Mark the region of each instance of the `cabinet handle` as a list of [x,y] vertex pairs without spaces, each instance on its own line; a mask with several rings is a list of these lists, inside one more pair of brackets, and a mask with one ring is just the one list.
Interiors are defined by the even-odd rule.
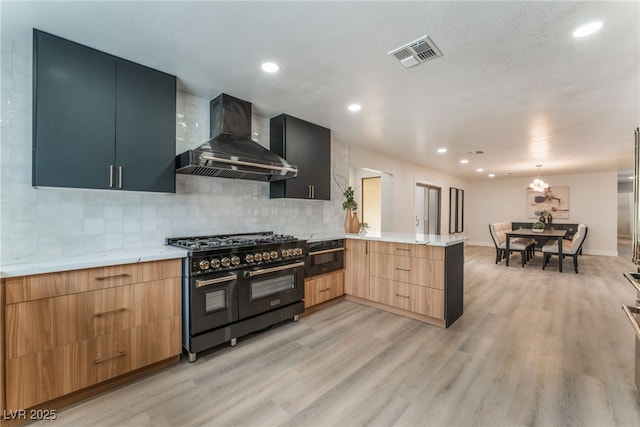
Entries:
[[125,311],[128,309],[125,307],[121,307],[119,308],[102,312],[94,313],[95,318],[96,317],[100,317],[107,314],[111,313],[122,312],[120,311]]
[[409,269],[399,268],[397,267],[394,269],[402,271],[406,271],[408,272],[411,270]]
[[312,187],[312,198],[315,199],[315,185],[310,186]]
[[118,168],[118,188],[121,189],[122,189],[123,183],[123,168],[124,167],[120,166]]
[[308,198],[312,198],[311,187],[311,185],[308,185]]
[[122,274],[113,275],[109,276],[96,277],[95,280],[105,280],[109,279],[116,278],[128,277],[130,275],[126,273],[122,273]]
[[319,292],[325,292],[330,290],[332,288],[327,288],[319,290]]
[[113,165],[109,165],[109,188],[113,188],[113,177],[114,167]]
[[396,247],[395,249],[399,251],[410,251],[410,249],[408,248],[400,248]]
[[410,296],[403,295],[398,293],[395,293],[396,296],[399,297],[410,299]]
[[122,352],[117,353],[114,355],[105,358],[99,359],[101,358],[97,359],[94,360],[94,364],[99,364],[106,361],[122,357],[126,355],[126,352],[124,351],[120,351]]

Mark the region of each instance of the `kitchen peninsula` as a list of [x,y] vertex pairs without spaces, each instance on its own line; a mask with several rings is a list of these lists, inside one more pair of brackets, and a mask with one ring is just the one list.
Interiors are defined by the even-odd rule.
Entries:
[[441,327],[448,327],[463,314],[463,295],[464,237],[380,232],[369,232],[364,235],[346,234],[345,285],[345,292],[349,300],[420,320]]

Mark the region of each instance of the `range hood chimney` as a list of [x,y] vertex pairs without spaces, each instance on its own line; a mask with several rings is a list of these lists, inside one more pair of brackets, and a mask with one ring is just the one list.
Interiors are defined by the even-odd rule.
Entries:
[[223,93],[210,102],[210,133],[211,139],[196,149],[186,151],[176,157],[176,173],[225,178],[244,179],[262,181],[274,181],[297,177],[297,167],[270,151],[251,139],[251,103],[239,99]]

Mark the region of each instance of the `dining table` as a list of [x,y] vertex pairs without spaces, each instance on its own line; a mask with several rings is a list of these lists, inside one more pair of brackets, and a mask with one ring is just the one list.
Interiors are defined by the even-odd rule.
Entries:
[[522,228],[505,232],[506,240],[506,266],[509,266],[510,240],[513,237],[517,237],[536,238],[540,237],[551,238],[556,238],[558,242],[559,272],[563,272],[563,256],[562,251],[563,247],[562,243],[563,239],[567,232],[567,230],[561,230],[545,229],[541,231],[535,231],[531,229]]

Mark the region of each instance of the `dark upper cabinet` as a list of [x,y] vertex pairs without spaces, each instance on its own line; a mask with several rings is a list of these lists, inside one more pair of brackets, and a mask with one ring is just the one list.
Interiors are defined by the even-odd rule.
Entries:
[[34,186],[40,186],[168,192],[175,192],[175,133],[176,81],[175,77],[34,29],[33,169],[32,182]]
[[331,150],[330,129],[325,128],[291,116],[284,114],[270,119],[270,147],[272,151],[298,167],[298,177],[286,180],[270,182],[270,198],[290,198],[330,200],[331,174]]

